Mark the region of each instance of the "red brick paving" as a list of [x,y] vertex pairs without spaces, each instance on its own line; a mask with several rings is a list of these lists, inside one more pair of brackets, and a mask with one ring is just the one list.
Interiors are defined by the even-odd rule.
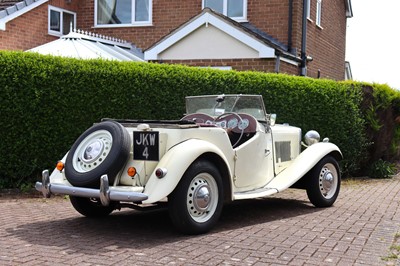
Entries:
[[338,200],[333,207],[325,209],[314,208],[309,202],[303,190],[289,190],[268,199],[236,202],[225,207],[221,218],[215,229],[208,234],[197,236],[185,236],[174,232],[166,210],[147,213],[127,210],[117,211],[107,218],[95,220],[82,217],[73,209],[68,200],[61,197],[49,199],[0,197],[0,265],[176,265],[400,265],[400,260],[393,259],[383,260],[393,253],[392,244],[400,245],[398,241],[400,230],[400,175],[393,179],[347,182],[343,186]]

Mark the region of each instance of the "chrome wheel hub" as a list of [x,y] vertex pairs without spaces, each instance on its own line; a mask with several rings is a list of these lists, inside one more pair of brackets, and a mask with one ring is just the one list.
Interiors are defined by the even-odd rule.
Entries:
[[218,192],[217,185],[213,177],[207,173],[201,173],[192,180],[188,189],[187,196],[187,208],[190,215],[196,222],[204,222],[211,218],[215,211],[217,206],[218,200]]
[[327,199],[331,198],[335,193],[337,189],[338,183],[338,176],[336,168],[331,164],[326,164],[321,170],[319,177],[319,185],[322,196],[326,198]]
[[102,163],[108,155],[111,149],[112,145],[112,135],[108,131],[104,130],[99,130],[89,135],[79,144],[73,157],[73,165],[75,170],[82,173],[90,171],[94,169]]
[[209,205],[211,198],[211,196],[208,185],[206,184],[201,184],[200,186],[196,188],[195,192],[193,194],[193,203],[196,210],[200,212],[205,211],[206,211]]
[[81,158],[84,163],[90,163],[95,161],[100,156],[104,149],[104,142],[101,140],[95,140],[95,141],[89,144],[83,152]]

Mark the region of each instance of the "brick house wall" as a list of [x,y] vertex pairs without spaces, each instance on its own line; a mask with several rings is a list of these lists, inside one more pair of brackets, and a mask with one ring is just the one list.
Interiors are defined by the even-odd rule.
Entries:
[[48,19],[47,15],[48,11],[47,5],[43,4],[35,9],[16,18],[10,21],[6,25],[6,31],[0,31],[0,49],[7,50],[26,50],[44,43],[49,42],[55,39],[55,37],[48,35]]
[[48,34],[48,5],[51,5],[76,12],[77,8],[77,1],[72,1],[72,3],[68,4],[63,0],[52,0],[47,3],[43,4],[24,14],[10,21],[6,25],[6,31],[0,31],[0,50],[27,50],[45,43],[50,42],[59,38]]
[[[110,28],[93,28],[94,24],[94,0],[79,2],[79,15],[77,19],[77,25],[82,29],[105,35],[109,35],[133,42],[137,46],[144,50],[148,48],[175,29],[201,12],[202,8],[202,0],[169,1],[159,0],[153,0],[153,26]],[[247,16],[249,21],[258,28],[266,32],[279,41],[286,43],[288,38],[288,20],[289,6],[287,1],[275,0],[266,2],[261,0],[248,0]],[[267,72],[275,72],[275,62],[270,60],[255,59],[251,60],[195,60],[163,61],[167,63],[183,64],[193,66],[230,66],[236,70],[253,70]],[[280,72],[296,75],[298,74],[297,67],[281,61]],[[299,13],[299,11],[295,11],[298,5],[294,3],[294,13]],[[301,2],[301,0],[296,1]]]
[[308,63],[308,71],[307,76],[317,78],[318,76],[318,70],[320,70],[320,77],[338,80],[343,80],[345,77],[345,55],[346,33],[346,26],[347,28],[345,12],[346,9],[344,1],[336,0],[322,1],[322,8],[321,27],[317,26],[315,22],[316,16],[316,1],[311,1],[311,21],[308,19],[307,26],[307,54],[313,57],[313,61]]
[[[7,23],[6,31],[0,31],[0,49],[26,50],[54,40],[59,38],[48,34],[48,4],[77,13],[77,28],[123,39],[132,42],[138,47],[144,50],[156,43],[164,36],[200,13],[202,9],[202,0],[153,0],[152,26],[147,26],[100,28],[94,28],[94,0],[73,0],[69,3],[64,0],[52,0]],[[345,59],[346,9],[344,0],[322,0],[322,28],[315,25],[316,7],[316,0],[311,0],[311,21],[307,20],[307,55],[313,56],[313,61],[308,63],[307,76],[314,77],[319,76],[339,80],[343,80],[345,76]],[[288,44],[288,38],[289,0],[248,0],[247,13],[248,21],[256,27],[286,45]],[[293,0],[292,46],[297,52],[296,56],[300,56],[302,35],[302,18],[303,0]],[[223,64],[229,65],[238,70],[254,70],[270,72],[275,72],[275,65],[267,60],[256,59],[252,60],[224,60]],[[281,60],[280,73],[299,75],[300,69]],[[200,62],[191,62],[181,61],[173,63],[205,65],[206,61]],[[206,63],[211,63],[221,65],[218,60],[210,60]]]
[[109,36],[112,36],[133,42],[137,46],[144,50],[146,49],[176,28],[202,11],[202,0],[172,0],[168,1],[164,0],[153,0],[153,26],[147,26],[126,27],[116,28],[93,28],[94,24],[94,0],[90,0],[88,1],[79,1],[79,15],[77,19],[77,25],[82,29],[87,30]]
[[[94,24],[94,0],[79,1],[79,15],[77,19],[77,23],[81,29],[88,30],[106,35],[111,35],[134,42],[138,46],[145,50],[160,39],[202,11],[202,0],[177,0],[173,1],[157,0],[153,0],[153,26],[114,28],[93,28]],[[248,0],[248,21],[281,42],[286,44],[288,37],[288,16],[289,8],[288,1],[276,0]],[[294,0],[294,13],[300,13],[297,9],[302,7],[301,0]],[[299,24],[301,29],[301,20]]]

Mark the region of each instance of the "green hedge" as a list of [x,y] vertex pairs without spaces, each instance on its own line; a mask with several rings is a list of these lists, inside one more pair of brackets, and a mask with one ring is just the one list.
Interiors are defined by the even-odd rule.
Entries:
[[341,166],[346,173],[352,173],[361,168],[368,142],[364,129],[365,118],[360,107],[363,98],[362,86],[352,84],[275,74],[248,72],[224,71],[145,63],[117,62],[98,60],[86,61],[40,55],[31,53],[0,51],[0,92],[1,102],[0,131],[2,138],[0,145],[0,174],[3,184],[19,184],[30,178],[36,178],[43,168],[53,168],[56,161],[62,157],[80,134],[94,123],[105,117],[113,118],[152,119],[179,119],[185,111],[184,106],[184,97],[188,95],[244,93],[263,95],[267,111],[278,114],[278,121],[301,127],[304,133],[311,129],[319,130],[321,137],[328,137],[341,148],[345,158]]

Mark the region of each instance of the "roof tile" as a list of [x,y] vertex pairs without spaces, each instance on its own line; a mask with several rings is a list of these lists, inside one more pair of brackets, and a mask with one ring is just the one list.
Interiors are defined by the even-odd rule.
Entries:
[[5,9],[15,5],[16,4],[22,0],[0,0],[0,10],[5,10]]

